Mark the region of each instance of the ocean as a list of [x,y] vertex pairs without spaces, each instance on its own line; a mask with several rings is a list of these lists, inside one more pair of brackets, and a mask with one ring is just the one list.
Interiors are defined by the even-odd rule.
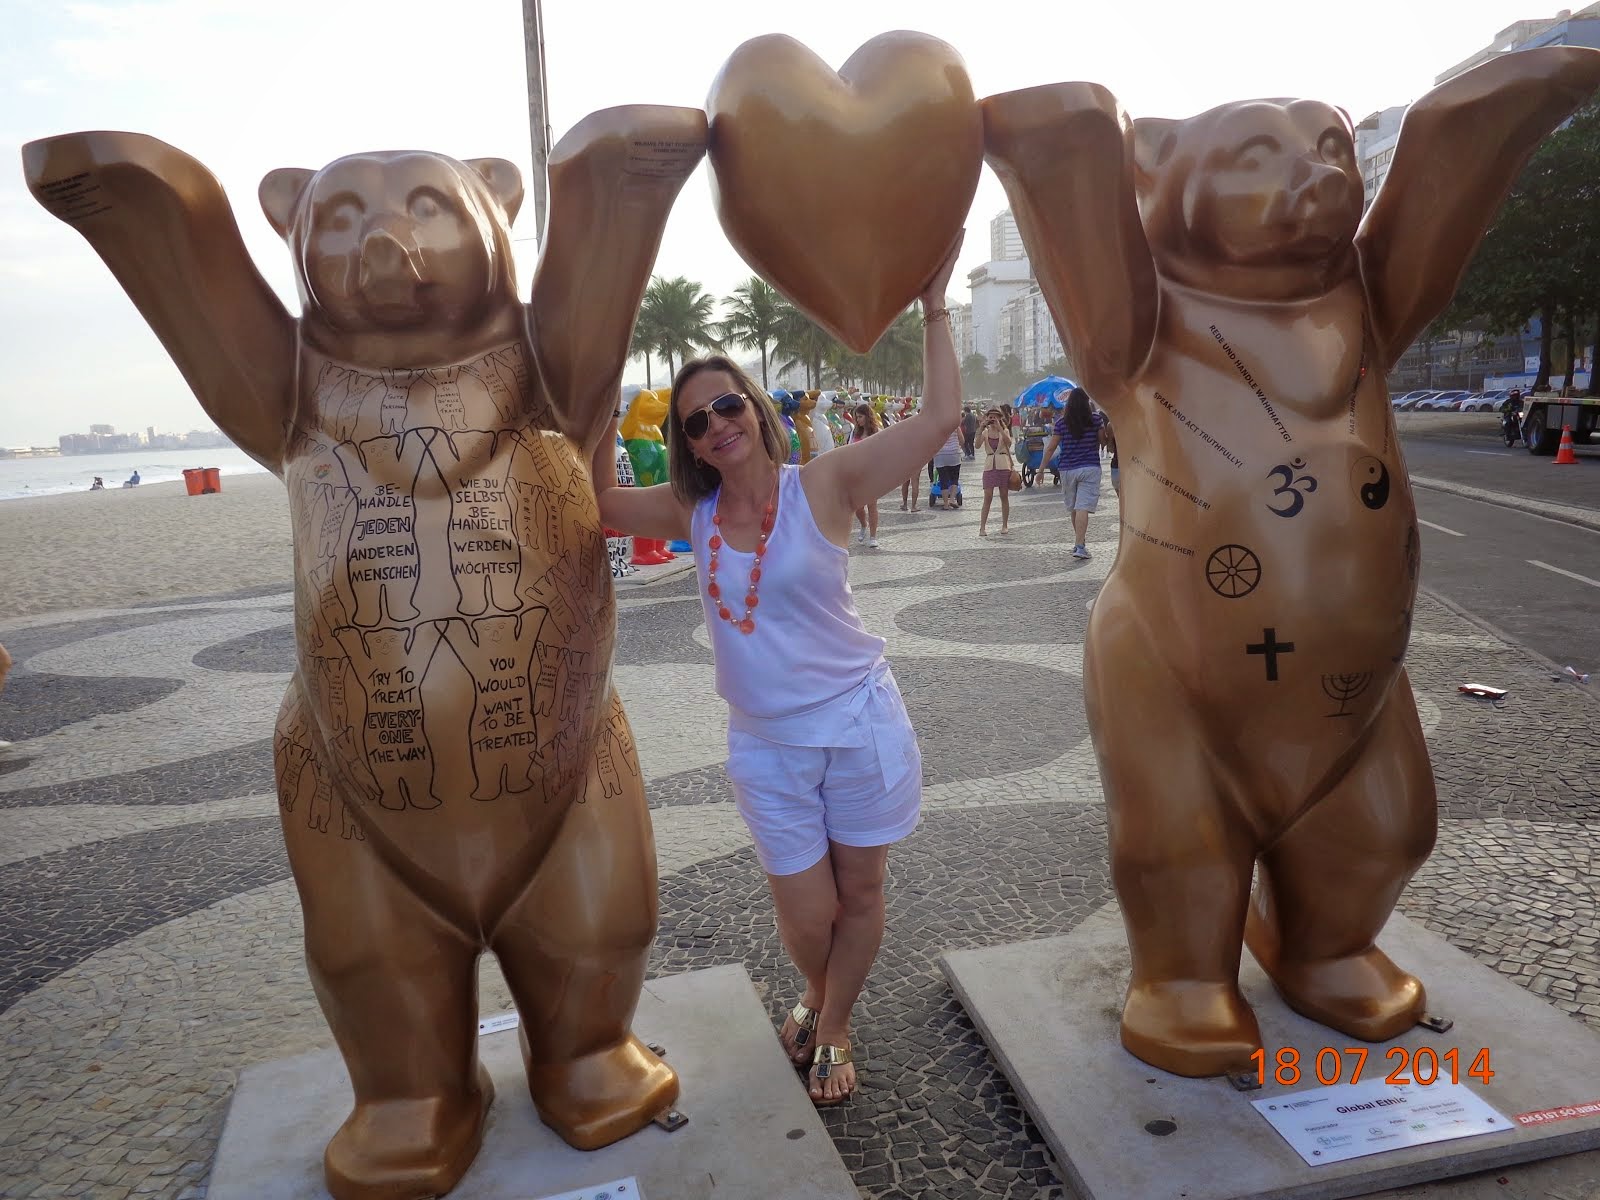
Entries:
[[120,488],[136,469],[143,485],[182,479],[184,468],[218,467],[222,476],[265,473],[265,469],[234,446],[224,448],[181,450],[146,450],[26,459],[0,459],[0,501],[4,500],[89,490],[95,476],[101,476],[107,489]]

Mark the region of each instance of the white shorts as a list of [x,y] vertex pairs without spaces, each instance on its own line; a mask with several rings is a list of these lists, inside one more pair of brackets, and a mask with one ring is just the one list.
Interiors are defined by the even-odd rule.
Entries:
[[902,707],[898,722],[875,722],[865,747],[818,747],[783,745],[744,731],[729,730],[727,773],[732,781],[739,813],[750,830],[762,868],[771,875],[791,875],[808,869],[828,855],[830,841],[853,847],[875,847],[899,841],[915,830],[921,814],[921,759],[915,736]]

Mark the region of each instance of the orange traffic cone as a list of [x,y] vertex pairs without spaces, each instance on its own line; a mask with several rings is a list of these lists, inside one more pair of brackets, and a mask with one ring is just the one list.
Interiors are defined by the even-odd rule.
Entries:
[[1579,461],[1575,454],[1572,433],[1570,425],[1564,425],[1554,465],[1576,465]]

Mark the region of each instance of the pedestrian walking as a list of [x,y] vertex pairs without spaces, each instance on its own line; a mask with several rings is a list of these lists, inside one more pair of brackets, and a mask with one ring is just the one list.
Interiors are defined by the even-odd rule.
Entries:
[[1078,559],[1087,559],[1091,557],[1086,545],[1088,518],[1097,508],[1101,477],[1100,452],[1105,426],[1104,414],[1092,408],[1088,393],[1075,386],[1069,393],[1063,416],[1055,422],[1041,459],[1041,471],[1048,465],[1057,446],[1061,448],[1060,473],[1064,502],[1070,514],[1075,538],[1071,556]]
[[962,459],[958,425],[952,428],[944,443],[934,456],[933,464],[937,471],[940,507],[950,509],[957,507],[956,498]]
[[779,1038],[796,1064],[809,1064],[808,1094],[819,1107],[844,1101],[858,1086],[850,1048],[851,1014],[883,939],[888,848],[915,828],[921,809],[921,761],[916,739],[883,652],[886,642],[865,630],[849,589],[847,547],[853,514],[915,472],[959,425],[960,378],[944,295],[960,244],[955,245],[923,295],[925,393],[921,412],[799,466],[787,465],[788,443],[774,408],[758,384],[725,356],[686,362],[674,381],[668,429],[670,483],[647,488],[617,488],[609,445],[595,455],[593,469],[602,524],[640,536],[691,541],[720,694],[729,704],[727,773],[767,877],[782,941],[804,980],[804,991],[784,1022]]

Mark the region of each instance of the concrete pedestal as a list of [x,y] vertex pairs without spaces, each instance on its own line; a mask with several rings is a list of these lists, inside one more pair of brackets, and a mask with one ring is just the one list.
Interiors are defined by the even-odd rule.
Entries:
[[[789,1064],[743,967],[725,966],[647,982],[633,1026],[643,1041],[661,1044],[683,1082],[679,1106],[690,1122],[672,1134],[652,1125],[610,1147],[589,1153],[571,1149],[539,1121],[527,1092],[515,1028],[480,1037],[480,1056],[494,1080],[496,1094],[480,1156],[450,1196],[452,1200],[531,1200],[634,1175],[646,1200],[710,1200],[726,1196],[768,1200],[857,1200],[858,1192],[805,1092],[803,1077]],[[250,1068],[240,1074],[209,1183],[209,1200],[301,1200],[326,1196],[321,1167],[324,1145],[351,1110],[352,1095],[341,1057],[331,1049]]]
[[[1600,1037],[1397,913],[1380,942],[1392,958],[1425,980],[1431,1013],[1455,1020],[1444,1035],[1418,1028],[1391,1042],[1371,1046],[1364,1079],[1381,1078],[1394,1064],[1383,1057],[1390,1046],[1459,1048],[1462,1072],[1485,1046],[1495,1075],[1489,1085],[1463,1080],[1512,1122],[1509,1130],[1309,1168],[1249,1102],[1318,1086],[1311,1070],[1319,1047],[1352,1045],[1352,1040],[1290,1012],[1246,951],[1240,982],[1258,1017],[1269,1057],[1282,1047],[1297,1047],[1304,1073],[1298,1085],[1268,1084],[1257,1092],[1236,1092],[1225,1079],[1193,1080],[1167,1074],[1138,1060],[1120,1046],[1118,1023],[1130,965],[1123,927],[1113,904],[1065,937],[948,953],[941,960],[947,978],[1083,1200],[1332,1200],[1600,1148],[1600,1112],[1519,1126],[1517,1115],[1600,1100]],[[1593,1154],[1575,1160],[1573,1200],[1590,1200],[1584,1181],[1599,1175]]]

